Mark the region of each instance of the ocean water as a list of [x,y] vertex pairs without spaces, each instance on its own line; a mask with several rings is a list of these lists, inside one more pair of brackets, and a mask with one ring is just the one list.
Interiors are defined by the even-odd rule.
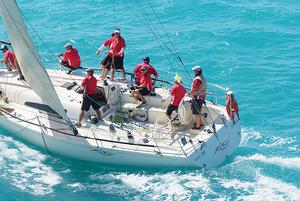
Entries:
[[[70,200],[74,201],[115,200],[274,200],[300,200],[300,84],[300,1],[290,0],[235,1],[223,0],[213,1],[201,0],[144,0],[84,0],[78,1],[64,0],[31,0],[18,0],[21,10],[47,47],[46,48],[31,29],[33,39],[47,68],[58,68],[54,54],[64,50],[63,45],[71,41],[80,52],[84,66],[98,66],[102,56],[96,56],[95,52],[101,43],[108,38],[114,27],[119,27],[127,43],[125,66],[128,71],[132,70],[144,55],[151,57],[151,62],[156,68],[173,73],[160,72],[160,78],[171,80],[175,71],[186,76],[185,70],[178,65],[172,54],[161,47],[162,43],[154,35],[149,27],[152,22],[158,29],[153,32],[161,34],[164,39],[168,36],[171,42],[176,48],[190,74],[192,66],[200,64],[208,81],[233,88],[239,104],[242,127],[242,142],[236,151],[222,166],[206,170],[202,169],[140,169],[88,164],[59,157],[52,158],[43,150],[13,138],[8,131],[1,129],[0,136],[0,200]],[[3,23],[0,19],[0,39],[7,39]],[[186,78],[184,82],[189,85],[190,80]],[[147,20],[143,20],[143,12]]]

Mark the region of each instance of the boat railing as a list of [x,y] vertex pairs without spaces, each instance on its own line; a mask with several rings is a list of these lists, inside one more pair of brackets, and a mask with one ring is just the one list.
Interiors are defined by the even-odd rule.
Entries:
[[[217,84],[208,82],[207,85],[208,83],[207,99],[217,104],[219,99],[224,99],[225,101],[225,93],[227,89]],[[175,84],[167,80],[161,79],[152,78],[153,82],[155,82],[156,87],[164,87],[168,89],[172,89],[170,88]],[[131,82],[134,83],[134,74],[129,72],[125,72],[126,75],[131,77],[130,78]],[[190,86],[188,86],[184,85],[184,86],[187,90],[191,90]],[[165,73],[169,73],[168,72],[161,70],[157,70]],[[188,80],[190,79],[186,77],[185,77],[184,78]]]

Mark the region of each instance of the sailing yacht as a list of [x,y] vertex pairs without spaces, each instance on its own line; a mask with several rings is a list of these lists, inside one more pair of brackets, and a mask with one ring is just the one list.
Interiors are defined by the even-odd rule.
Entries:
[[[46,69],[40,59],[24,23],[20,10],[15,0],[0,0],[0,12],[17,59],[26,81],[17,79],[17,72],[12,72],[2,69],[0,73],[0,126],[8,131],[17,138],[38,146],[53,154],[89,162],[130,166],[185,167],[195,167],[206,168],[219,166],[230,156],[239,145],[241,138],[240,120],[236,114],[233,119],[227,114],[225,106],[219,104],[215,101],[207,101],[202,110],[202,117],[205,124],[199,131],[191,130],[194,121],[191,109],[190,97],[186,96],[180,103],[177,114],[172,115],[172,120],[166,118],[165,111],[170,99],[168,87],[156,87],[156,96],[145,96],[147,104],[140,108],[130,93],[131,82],[126,83],[119,81],[98,82],[97,89],[99,96],[98,104],[102,105],[100,110],[103,120],[97,122],[93,121],[94,111],[90,110],[85,117],[85,121],[81,127],[75,127],[74,122],[78,119],[82,98],[80,84],[84,77],[79,72],[69,76],[61,70]],[[225,96],[225,89],[215,84],[209,84],[210,88],[222,89]],[[215,94],[210,94],[216,98]]]

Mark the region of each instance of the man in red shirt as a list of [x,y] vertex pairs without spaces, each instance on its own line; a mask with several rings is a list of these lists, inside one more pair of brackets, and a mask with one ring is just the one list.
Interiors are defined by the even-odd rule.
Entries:
[[[11,69],[16,69],[19,74],[18,80],[25,80],[25,79],[19,66],[16,58],[14,53],[11,50],[10,51],[6,45],[2,45],[0,49],[2,50],[4,54],[4,58],[0,60],[0,62],[4,63],[9,71],[13,70]],[[7,43],[5,44],[9,44],[11,43]],[[2,42],[3,44],[3,41]]]
[[206,95],[207,87],[207,83],[205,78],[203,74],[202,73],[202,69],[200,66],[196,66],[191,69],[194,71],[195,77],[192,84],[191,90],[189,94],[191,97],[192,95],[192,112],[194,116],[195,114],[195,123],[193,128],[191,129],[198,130],[203,126],[201,115],[202,106],[204,102]]
[[112,68],[111,80],[114,80],[115,69],[120,70],[121,70],[122,74],[122,80],[126,80],[125,75],[125,73],[123,63],[124,57],[124,53],[126,46],[125,41],[123,37],[121,37],[121,34],[120,29],[116,29],[114,32],[114,36],[111,41],[109,48],[109,51],[106,57],[102,60],[101,64],[105,66],[106,70],[103,75],[102,78],[103,80],[106,77],[110,69]]
[[172,112],[178,109],[178,106],[183,98],[184,98],[186,91],[185,87],[181,85],[182,83],[182,79],[177,73],[175,76],[175,83],[172,88],[170,92],[170,95],[172,95],[171,101],[167,108],[166,113],[167,116],[170,120]]
[[96,90],[97,84],[97,80],[93,75],[94,71],[92,69],[88,69],[87,71],[87,75],[84,79],[81,85],[84,87],[83,102],[82,101],[81,111],[79,116],[79,120],[76,124],[77,126],[81,126],[81,122],[83,118],[84,114],[84,111],[89,111],[91,104],[97,115],[98,119],[101,119],[101,114],[99,110],[100,109],[100,105],[97,102],[97,95]]
[[155,76],[155,79],[158,79],[158,74],[154,67],[150,65],[150,58],[148,57],[144,57],[143,59],[143,63],[137,65],[134,70],[134,74],[136,78],[135,81],[138,86],[140,83],[140,78],[142,73],[141,70],[143,66],[147,67],[148,73],[150,76],[153,75]]
[[153,86],[152,85],[152,79],[148,72],[148,71],[147,67],[142,67],[141,72],[142,72],[140,78],[140,85],[136,88],[138,89],[133,90],[132,93],[133,96],[136,100],[141,101],[141,104],[138,106],[146,104],[146,101],[144,97],[142,96],[150,94],[151,91]]
[[15,55],[11,50],[10,51],[6,45],[2,45],[0,49],[1,49],[4,55],[4,56],[0,61],[0,62],[4,63],[8,70],[8,71],[12,71],[11,70],[16,68],[15,61]]
[[81,63],[80,57],[78,52],[76,48],[72,48],[74,47],[69,43],[67,43],[64,47],[66,48],[66,52],[63,54],[58,55],[62,58],[61,59],[60,64],[70,69],[67,73],[68,74],[69,74],[74,70],[80,67]]
[[[96,52],[96,55],[100,54],[101,51],[106,47],[108,47],[110,50],[110,46],[113,39],[115,35],[114,32],[111,34],[111,38],[107,39],[100,47]],[[105,66],[108,65],[108,63],[109,62],[107,58],[108,56],[109,51],[108,51],[105,57],[101,62],[102,72],[102,76],[101,74],[100,79],[104,80],[106,78],[104,77],[106,69]],[[109,65],[111,65],[111,63],[109,64]]]

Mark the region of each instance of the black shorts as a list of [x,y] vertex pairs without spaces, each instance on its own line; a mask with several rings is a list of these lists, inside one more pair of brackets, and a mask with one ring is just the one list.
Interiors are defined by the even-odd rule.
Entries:
[[171,116],[172,112],[178,109],[178,106],[175,106],[171,104],[169,104],[167,108],[166,113],[168,116]]
[[151,92],[147,87],[143,87],[139,89],[140,94],[143,95],[147,95],[151,93]]
[[76,67],[70,66],[68,62],[66,61],[62,61],[61,59],[60,64],[63,65],[65,67],[66,67],[70,69],[75,69],[79,67]]
[[197,114],[201,114],[202,104],[203,106],[203,100],[197,99],[192,99],[191,103],[192,114],[197,115]]
[[92,105],[93,109],[96,110],[100,109],[100,104],[97,103],[98,95],[99,94],[89,94],[91,95],[87,95],[83,97],[83,101],[82,103],[81,110],[87,111],[89,110],[91,105]]
[[117,69],[121,69],[125,68],[123,67],[123,63],[124,57],[116,57],[115,55],[114,60],[114,62],[112,58],[113,57],[111,57],[107,55],[101,62],[101,64],[105,66],[106,69],[112,69],[110,68]]

